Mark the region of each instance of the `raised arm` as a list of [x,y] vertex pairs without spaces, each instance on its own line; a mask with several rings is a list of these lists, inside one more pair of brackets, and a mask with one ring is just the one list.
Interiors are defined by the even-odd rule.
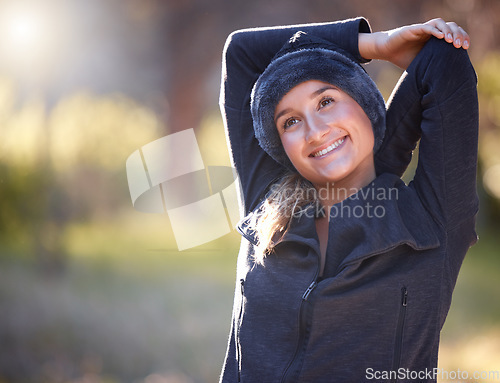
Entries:
[[359,61],[367,61],[360,56],[358,48],[358,36],[360,32],[370,33],[369,25],[365,19],[360,18],[338,22],[317,24],[296,25],[283,27],[248,29],[234,32],[228,38],[224,49],[223,60],[220,104],[230,148],[233,166],[237,169],[242,189],[243,213],[246,214],[256,206],[270,184],[283,170],[282,166],[277,163],[261,149],[254,135],[250,106],[250,99],[252,87],[259,76],[264,70],[281,47],[298,31],[303,31],[318,36],[335,44]]
[[[462,49],[457,49],[443,41],[432,37],[412,61],[393,94],[388,110],[387,127],[394,136],[389,138],[389,145],[381,149],[386,151],[386,158],[390,158],[390,153],[396,151],[390,141],[402,143],[420,138],[419,159],[415,177],[412,185],[431,214],[447,230],[452,230],[465,222],[470,223],[478,209],[478,201],[476,193],[478,115],[477,78],[466,51]],[[390,168],[392,164],[387,162],[386,166]],[[461,238],[465,241],[471,238]]]
[[[390,62],[406,70],[431,37],[442,39],[452,46],[458,49],[468,49],[470,45],[470,39],[468,34],[454,22],[447,22],[438,18],[421,24],[416,24],[397,28],[393,30],[369,34],[361,33],[359,37],[359,47],[360,55],[367,59],[380,59]],[[391,107],[401,102],[400,89],[396,87],[387,104],[388,108],[386,121],[387,126],[383,144],[375,156],[376,173],[388,172],[402,176],[411,160],[413,151],[420,137],[420,118],[406,119],[402,125],[398,107]],[[401,79],[405,79],[405,73]],[[446,65],[441,69],[445,70]]]

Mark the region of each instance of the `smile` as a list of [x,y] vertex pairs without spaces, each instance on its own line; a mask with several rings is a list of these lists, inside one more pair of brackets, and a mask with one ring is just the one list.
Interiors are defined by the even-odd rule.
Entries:
[[312,154],[313,157],[317,157],[322,156],[332,151],[338,147],[344,142],[346,137],[343,137],[333,143],[325,149],[324,149]]

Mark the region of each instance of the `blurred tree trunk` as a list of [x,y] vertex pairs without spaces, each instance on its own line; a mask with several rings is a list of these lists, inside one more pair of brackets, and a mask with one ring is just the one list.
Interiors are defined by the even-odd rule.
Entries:
[[223,45],[215,43],[221,41],[221,22],[225,13],[213,12],[219,2],[215,0],[209,3],[193,0],[186,0],[170,4],[165,10],[167,14],[163,25],[167,43],[168,87],[167,91],[168,113],[168,126],[169,132],[175,132],[190,128],[196,129],[207,109],[212,106],[217,104],[217,99],[213,100],[214,94],[210,94],[210,87],[207,86],[214,68],[220,60]]

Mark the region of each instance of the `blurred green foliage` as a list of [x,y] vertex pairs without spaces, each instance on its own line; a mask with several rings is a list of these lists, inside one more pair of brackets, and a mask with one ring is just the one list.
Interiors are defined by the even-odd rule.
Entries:
[[116,214],[116,208],[127,205],[129,198],[123,167],[127,157],[138,145],[147,143],[158,136],[159,123],[154,113],[122,95],[99,96],[78,93],[63,99],[50,110],[46,110],[41,100],[29,100],[12,108],[18,101],[15,89],[0,80],[0,94],[5,106],[0,115],[0,186],[0,237],[3,243],[28,256],[36,258],[47,267],[59,267],[65,258],[63,245],[65,225],[75,221],[87,221]]

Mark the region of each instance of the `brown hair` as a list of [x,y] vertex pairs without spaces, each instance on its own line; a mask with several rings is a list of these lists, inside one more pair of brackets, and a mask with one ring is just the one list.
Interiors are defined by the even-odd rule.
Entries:
[[307,206],[314,204],[316,208],[319,203],[317,196],[316,190],[313,185],[299,174],[295,172],[290,171],[280,178],[276,183],[272,185],[266,199],[257,213],[254,217],[253,223],[259,240],[258,247],[259,251],[255,254],[255,261],[261,264],[266,256],[273,251],[279,233],[281,238],[289,229],[292,218],[303,210]]

